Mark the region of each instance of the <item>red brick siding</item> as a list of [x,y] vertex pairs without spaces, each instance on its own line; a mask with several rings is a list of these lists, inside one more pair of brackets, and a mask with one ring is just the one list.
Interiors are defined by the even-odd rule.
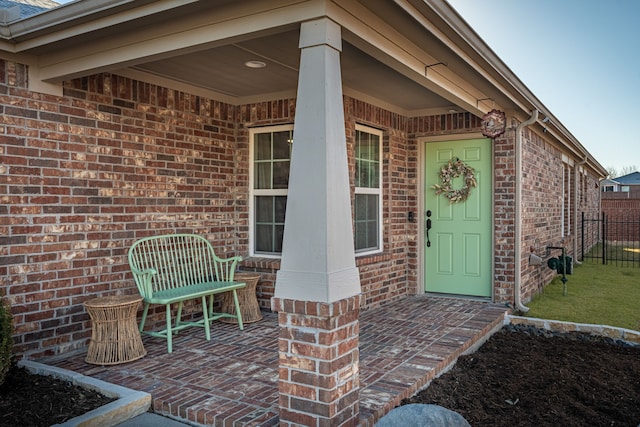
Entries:
[[607,237],[610,241],[627,242],[636,242],[640,241],[640,198],[634,199],[602,198],[602,210],[605,214],[608,222]]
[[[327,426],[331,425],[350,426],[358,426],[358,399],[359,377],[358,365],[359,353],[358,345],[360,296],[354,296],[337,302],[325,303],[298,301],[273,298],[273,309],[279,313],[278,317],[280,328],[279,341],[279,386],[280,426]],[[317,333],[309,333],[311,329]]]
[[[295,100],[291,99],[237,106],[109,74],[97,75],[65,83],[62,98],[26,91],[26,67],[0,60],[0,157],[0,284],[8,294],[16,324],[16,352],[35,358],[85,346],[91,327],[81,302],[95,296],[136,292],[126,261],[126,253],[133,240],[152,234],[184,231],[205,234],[217,248],[220,256],[248,255],[248,205],[249,127],[294,122]],[[423,231],[420,223],[407,221],[407,212],[418,213],[418,140],[423,137],[480,131],[481,120],[468,113],[409,118],[345,96],[345,123],[348,154],[353,152],[355,123],[383,129],[383,186],[384,236],[382,254],[357,258],[362,284],[362,309],[420,291],[424,285],[418,282],[418,233]],[[513,302],[514,275],[514,134],[511,130],[494,142],[495,160],[495,301]],[[538,220],[537,203],[547,200],[550,212],[559,208],[546,192],[559,163],[558,153],[534,138],[525,148],[540,151],[525,161],[525,188],[533,188],[524,210],[525,246],[531,245]],[[243,261],[242,269],[263,274],[256,291],[262,308],[270,308],[279,261],[253,258]],[[547,245],[560,230],[550,217],[540,244]],[[539,287],[545,277],[526,274],[527,295]],[[151,313],[150,323],[162,321],[162,313]],[[351,154],[348,165],[352,178],[355,170]],[[549,170],[540,184],[538,169]],[[528,254],[523,250],[523,272]]]
[[[561,250],[553,250],[548,254],[546,250],[547,246],[565,247],[568,254],[577,260],[581,257],[580,248],[574,248],[574,239],[577,235],[579,247],[579,218],[582,211],[598,215],[599,201],[597,186],[597,178],[580,173],[576,190],[576,169],[580,167],[577,162],[572,165],[563,162],[561,152],[554,146],[543,140],[541,136],[527,129],[524,133],[523,143],[522,188],[523,201],[522,210],[522,255],[521,263],[522,273],[522,301],[528,301],[546,285],[557,274],[546,266],[546,262],[537,266],[530,266],[528,260],[532,248],[536,254],[546,260],[548,255],[556,257],[561,254]],[[564,170],[564,194],[563,191],[563,168]],[[562,233],[563,222],[565,233],[564,237]],[[578,202],[576,207],[576,191]],[[564,203],[564,216],[562,209]]]
[[355,136],[355,124],[362,124],[383,130],[383,184],[382,195],[384,232],[382,253],[377,255],[358,257],[356,261],[359,268],[363,298],[362,302],[363,308],[370,308],[406,295],[416,293],[415,282],[408,279],[408,243],[415,234],[415,224],[407,222],[407,210],[416,211],[415,189],[409,183],[407,179],[409,171],[407,165],[410,149],[407,142],[406,131],[407,119],[396,114],[352,98],[345,98],[345,124],[350,177],[352,189],[355,181],[355,163],[354,158]]
[[[66,82],[63,98],[33,93],[6,84],[2,102],[2,174],[0,178],[3,204],[0,226],[5,237],[0,258],[0,279],[11,303],[16,325],[16,352],[39,355],[61,352],[84,345],[89,333],[88,319],[81,303],[89,298],[103,294],[135,292],[126,261],[126,251],[134,240],[152,234],[187,231],[207,235],[222,256],[247,253],[247,240],[240,237],[247,234],[246,202],[248,145],[236,140],[236,110],[227,104],[107,74]],[[259,107],[245,110],[248,118],[260,111]],[[22,81],[7,71],[5,81]],[[21,69],[5,62],[5,70]]]
[[494,300],[512,303],[514,299],[515,264],[514,266],[515,252],[514,240],[515,231],[515,133],[510,131],[494,140],[494,260]]
[[[523,138],[522,191],[523,198],[522,211],[523,218],[522,225],[522,238],[523,236],[521,265],[522,277],[522,300],[527,301],[554,277],[555,273],[547,267],[546,262],[541,265],[529,266],[528,258],[533,248],[535,254],[546,259],[546,246],[561,246],[568,243],[573,243],[571,239],[565,242],[561,232],[563,223],[568,217],[562,215],[562,204],[567,200],[562,191],[563,187],[563,165],[561,152],[541,139],[536,133],[526,130]],[[559,251],[555,251],[552,255],[557,256]]]

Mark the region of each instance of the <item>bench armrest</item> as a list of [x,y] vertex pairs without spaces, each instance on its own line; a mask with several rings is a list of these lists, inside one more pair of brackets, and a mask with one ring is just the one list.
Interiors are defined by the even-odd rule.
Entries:
[[140,270],[131,265],[131,269],[134,277],[135,282],[142,297],[145,298],[149,298],[153,296],[152,281],[152,276],[157,275],[157,270],[152,268],[148,269]]
[[215,258],[216,264],[216,276],[219,281],[233,281],[235,271],[237,267],[238,262],[242,261],[242,256],[236,256],[223,259],[224,258],[219,258],[216,254]]

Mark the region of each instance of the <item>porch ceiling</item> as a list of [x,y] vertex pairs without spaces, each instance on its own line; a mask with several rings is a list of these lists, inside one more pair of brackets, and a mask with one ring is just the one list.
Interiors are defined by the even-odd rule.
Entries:
[[[170,0],[149,1],[83,0],[53,10],[48,14],[21,21],[9,28],[14,53],[33,55],[33,63],[38,65],[38,75],[44,82],[58,82],[105,71],[123,74],[169,86],[173,84],[191,90],[197,87],[227,103],[239,104],[296,96],[300,51],[298,47],[300,23],[325,16],[342,26],[343,46],[341,61],[344,92],[406,115],[417,115],[469,111],[479,116],[492,108],[506,110],[523,110],[521,93],[514,92],[509,80],[446,21],[456,14],[444,3],[435,2],[431,6],[420,0],[245,0],[241,2],[228,0],[186,1]],[[263,61],[267,67],[257,69],[244,66],[246,61]]]
[[[246,98],[267,99],[281,95],[294,96],[296,92],[300,57],[300,50],[298,46],[299,30],[293,30],[282,33],[231,44],[202,51],[136,65],[134,69],[217,92],[241,101]],[[407,78],[348,43],[344,41],[341,59],[343,83],[346,90],[351,90],[391,105],[406,112],[425,109],[449,109],[456,108],[452,103]],[[266,63],[265,68],[250,68],[245,65],[246,61],[257,61]]]

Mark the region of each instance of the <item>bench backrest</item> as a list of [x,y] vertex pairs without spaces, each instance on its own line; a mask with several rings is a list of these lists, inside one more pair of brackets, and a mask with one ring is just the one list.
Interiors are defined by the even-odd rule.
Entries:
[[128,259],[137,287],[143,297],[150,297],[157,291],[191,285],[209,281],[232,281],[237,263],[241,258],[237,257],[222,259],[216,255],[212,246],[203,236],[192,234],[173,234],[148,237],[138,240],[129,248]]

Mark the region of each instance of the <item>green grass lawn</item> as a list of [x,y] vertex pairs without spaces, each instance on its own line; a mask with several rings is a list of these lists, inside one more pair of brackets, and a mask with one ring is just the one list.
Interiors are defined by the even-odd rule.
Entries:
[[590,261],[579,265],[574,265],[573,274],[567,276],[567,295],[563,297],[563,285],[558,275],[548,286],[527,305],[530,309],[525,315],[529,317],[613,326],[640,331],[640,268],[620,267],[613,265],[604,265]]

